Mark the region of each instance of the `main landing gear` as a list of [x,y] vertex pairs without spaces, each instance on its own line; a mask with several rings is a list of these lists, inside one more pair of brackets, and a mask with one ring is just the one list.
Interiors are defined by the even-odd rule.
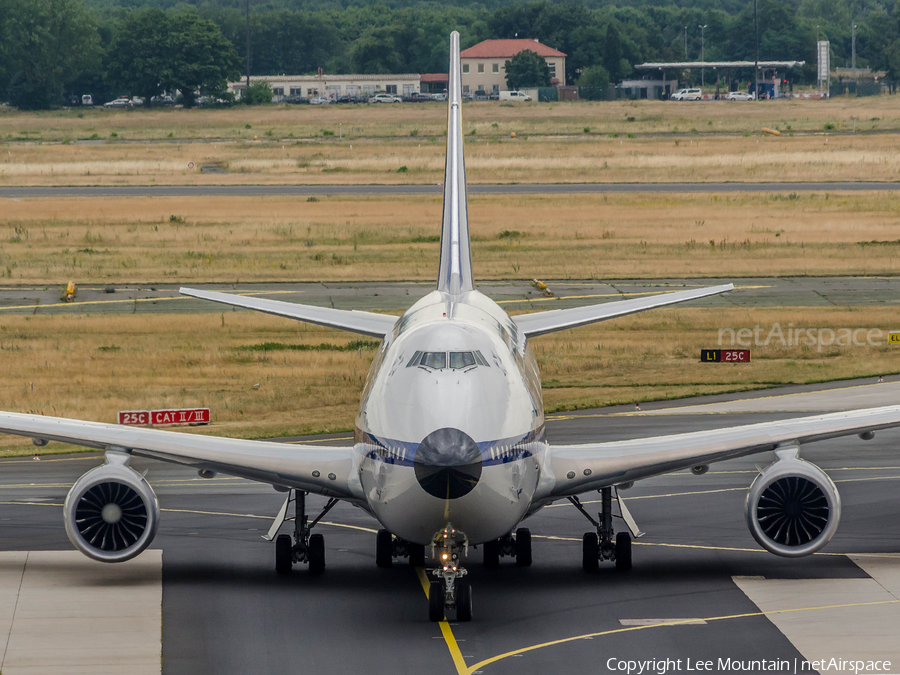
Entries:
[[[598,515],[599,521],[594,519],[575,496],[569,497],[570,502],[596,527],[596,531],[585,533],[582,542],[582,564],[585,571],[598,571],[600,561],[614,561],[618,570],[625,571],[632,569],[632,536],[627,532],[614,533],[612,522],[612,488],[607,487],[599,490],[601,494],[601,509]],[[636,537],[642,536],[622,500],[616,494],[622,518]]]
[[471,586],[465,577],[467,572],[460,564],[460,553],[465,554],[468,544],[465,535],[449,524],[435,535],[432,547],[437,554],[438,566],[430,571],[435,578],[429,584],[429,619],[433,622],[438,622],[444,619],[446,610],[456,610],[456,621],[467,622],[471,620],[473,611]]
[[516,566],[525,567],[532,565],[531,535],[529,528],[517,528],[515,535],[509,534],[497,540],[490,541],[483,544],[483,563],[485,567],[492,568],[499,566],[500,558],[504,556],[512,556],[516,558]]
[[[310,574],[321,574],[325,568],[325,548],[323,534],[311,534],[312,528],[331,510],[338,500],[330,499],[317,517],[310,524],[306,512],[306,497],[308,493],[304,491],[291,489],[279,513],[265,538],[270,541],[275,537],[275,547],[276,571],[281,574],[290,574],[294,563],[308,563]],[[294,524],[293,536],[286,534],[275,536],[278,530],[285,520],[293,520]],[[295,514],[293,518],[287,518],[287,512],[291,502],[294,502]]]
[[423,567],[425,563],[425,549],[424,545],[412,543],[393,536],[388,530],[379,529],[376,536],[376,563],[378,567],[384,568],[391,567],[394,557],[407,557],[410,565],[414,567]]

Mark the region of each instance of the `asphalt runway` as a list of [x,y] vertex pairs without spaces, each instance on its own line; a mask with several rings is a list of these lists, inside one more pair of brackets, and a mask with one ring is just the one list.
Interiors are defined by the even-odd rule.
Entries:
[[[866,443],[855,436],[806,446],[802,456],[828,470],[841,492],[844,513],[837,535],[821,553],[792,561],[761,552],[744,524],[743,500],[758,465],[772,460],[766,455],[721,463],[702,476],[681,472],[641,482],[623,495],[646,536],[634,544],[634,570],[622,574],[606,564],[596,575],[581,571],[580,537],[592,528],[574,508],[563,502],[544,509],[527,522],[534,536],[534,566],[520,569],[504,558],[499,569],[483,569],[480,551],[471,551],[467,565],[474,588],[475,618],[470,624],[450,623],[445,630],[427,620],[426,597],[416,571],[400,561],[388,570],[375,567],[375,520],[355,508],[339,505],[324,520],[328,569],[317,578],[298,568],[288,578],[275,574],[273,546],[261,539],[284,497],[270,488],[227,476],[205,481],[186,468],[136,458],[133,464],[155,487],[164,513],[153,548],[162,549],[162,662],[165,675],[319,672],[375,674],[405,672],[495,674],[619,672],[617,660],[682,659],[680,667],[667,672],[686,672],[686,660],[783,660],[794,668],[804,656],[796,646],[853,640],[863,651],[874,633],[898,634],[900,593],[886,581],[870,579],[869,566],[879,562],[898,570],[900,546],[900,430],[892,430]],[[868,381],[788,387],[776,390],[644,405],[641,413],[628,406],[553,415],[547,420],[550,442],[562,443],[663,434],[809,414],[808,400],[818,401],[817,409],[844,409],[883,393],[885,404],[897,403],[900,378],[886,378],[884,385]],[[0,461],[0,551],[69,550],[59,508],[72,481],[102,459],[97,454]],[[859,588],[866,584],[887,588],[887,600],[871,601],[856,593],[841,601],[824,599],[827,588]],[[765,614],[748,594],[776,583],[775,598],[789,604],[786,612]],[[658,625],[658,620],[697,619],[684,625]],[[727,401],[740,401],[740,412],[728,413]],[[818,589],[810,597],[802,595],[807,583]],[[808,635],[783,622],[792,617]],[[336,443],[347,443],[346,434],[329,437]],[[313,509],[325,499],[310,498]],[[298,444],[312,439],[283,439]]]
[[[235,197],[258,196],[295,196],[302,197],[324,195],[441,195],[443,188],[439,185],[201,185],[190,186],[175,185],[171,186],[70,186],[48,187],[0,187],[0,198],[85,197],[143,197],[230,196]],[[636,192],[683,193],[827,191],[888,191],[900,189],[899,182],[775,182],[769,183],[726,182],[722,183],[595,183],[573,184],[468,184],[467,189],[470,195],[561,194],[629,193]]]
[[[900,304],[900,279],[893,277],[786,277],[782,278],[611,280],[607,281],[575,280],[544,280],[554,295],[548,296],[525,280],[476,283],[477,288],[510,311],[566,308],[666,292],[735,282],[735,292],[691,302],[692,307],[785,307],[864,306]],[[131,285],[109,286],[87,284],[79,287],[75,301],[68,303],[60,301],[60,289],[56,287],[0,286],[0,314],[101,313],[184,313],[246,311],[180,295],[177,284]],[[196,288],[263,297],[290,302],[346,309],[393,312],[404,311],[434,288],[433,282],[375,282],[221,284],[186,284]]]

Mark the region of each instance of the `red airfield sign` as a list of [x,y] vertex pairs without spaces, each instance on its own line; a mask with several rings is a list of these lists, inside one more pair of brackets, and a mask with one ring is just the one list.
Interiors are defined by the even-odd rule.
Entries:
[[183,424],[188,425],[204,425],[210,423],[210,410],[206,408],[195,408],[193,409],[177,409],[146,411],[121,411],[118,415],[118,423],[123,425],[154,426],[162,426]]

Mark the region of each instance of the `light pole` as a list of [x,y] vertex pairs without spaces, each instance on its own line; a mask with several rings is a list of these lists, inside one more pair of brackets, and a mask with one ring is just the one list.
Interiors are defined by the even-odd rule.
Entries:
[[755,38],[755,96],[757,101],[760,100],[759,89],[759,43],[758,20],[758,0],[754,0],[754,16]]
[[817,89],[820,94],[822,90],[822,83],[820,69],[818,65],[818,62],[820,58],[819,37],[819,25],[816,25],[816,39],[817,61]]
[[[697,26],[701,29],[701,64],[705,62],[705,53],[704,48],[705,44],[704,39],[704,31],[707,26],[706,24]],[[705,68],[701,65],[701,89],[705,83]]]
[[685,26],[684,29],[684,46],[685,56],[685,60],[686,62],[688,58],[687,37],[687,26]]
[[852,61],[851,66],[852,68],[854,81],[856,81],[856,31],[857,25],[853,23],[852,28]]

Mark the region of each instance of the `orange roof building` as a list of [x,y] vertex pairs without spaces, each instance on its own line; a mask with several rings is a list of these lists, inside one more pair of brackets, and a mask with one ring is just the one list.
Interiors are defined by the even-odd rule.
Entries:
[[565,53],[545,45],[534,39],[498,39],[484,41],[460,52],[462,85],[464,93],[474,93],[481,91],[489,94],[507,90],[504,63],[523,50],[533,51],[545,59],[550,70],[552,85],[565,83]]

